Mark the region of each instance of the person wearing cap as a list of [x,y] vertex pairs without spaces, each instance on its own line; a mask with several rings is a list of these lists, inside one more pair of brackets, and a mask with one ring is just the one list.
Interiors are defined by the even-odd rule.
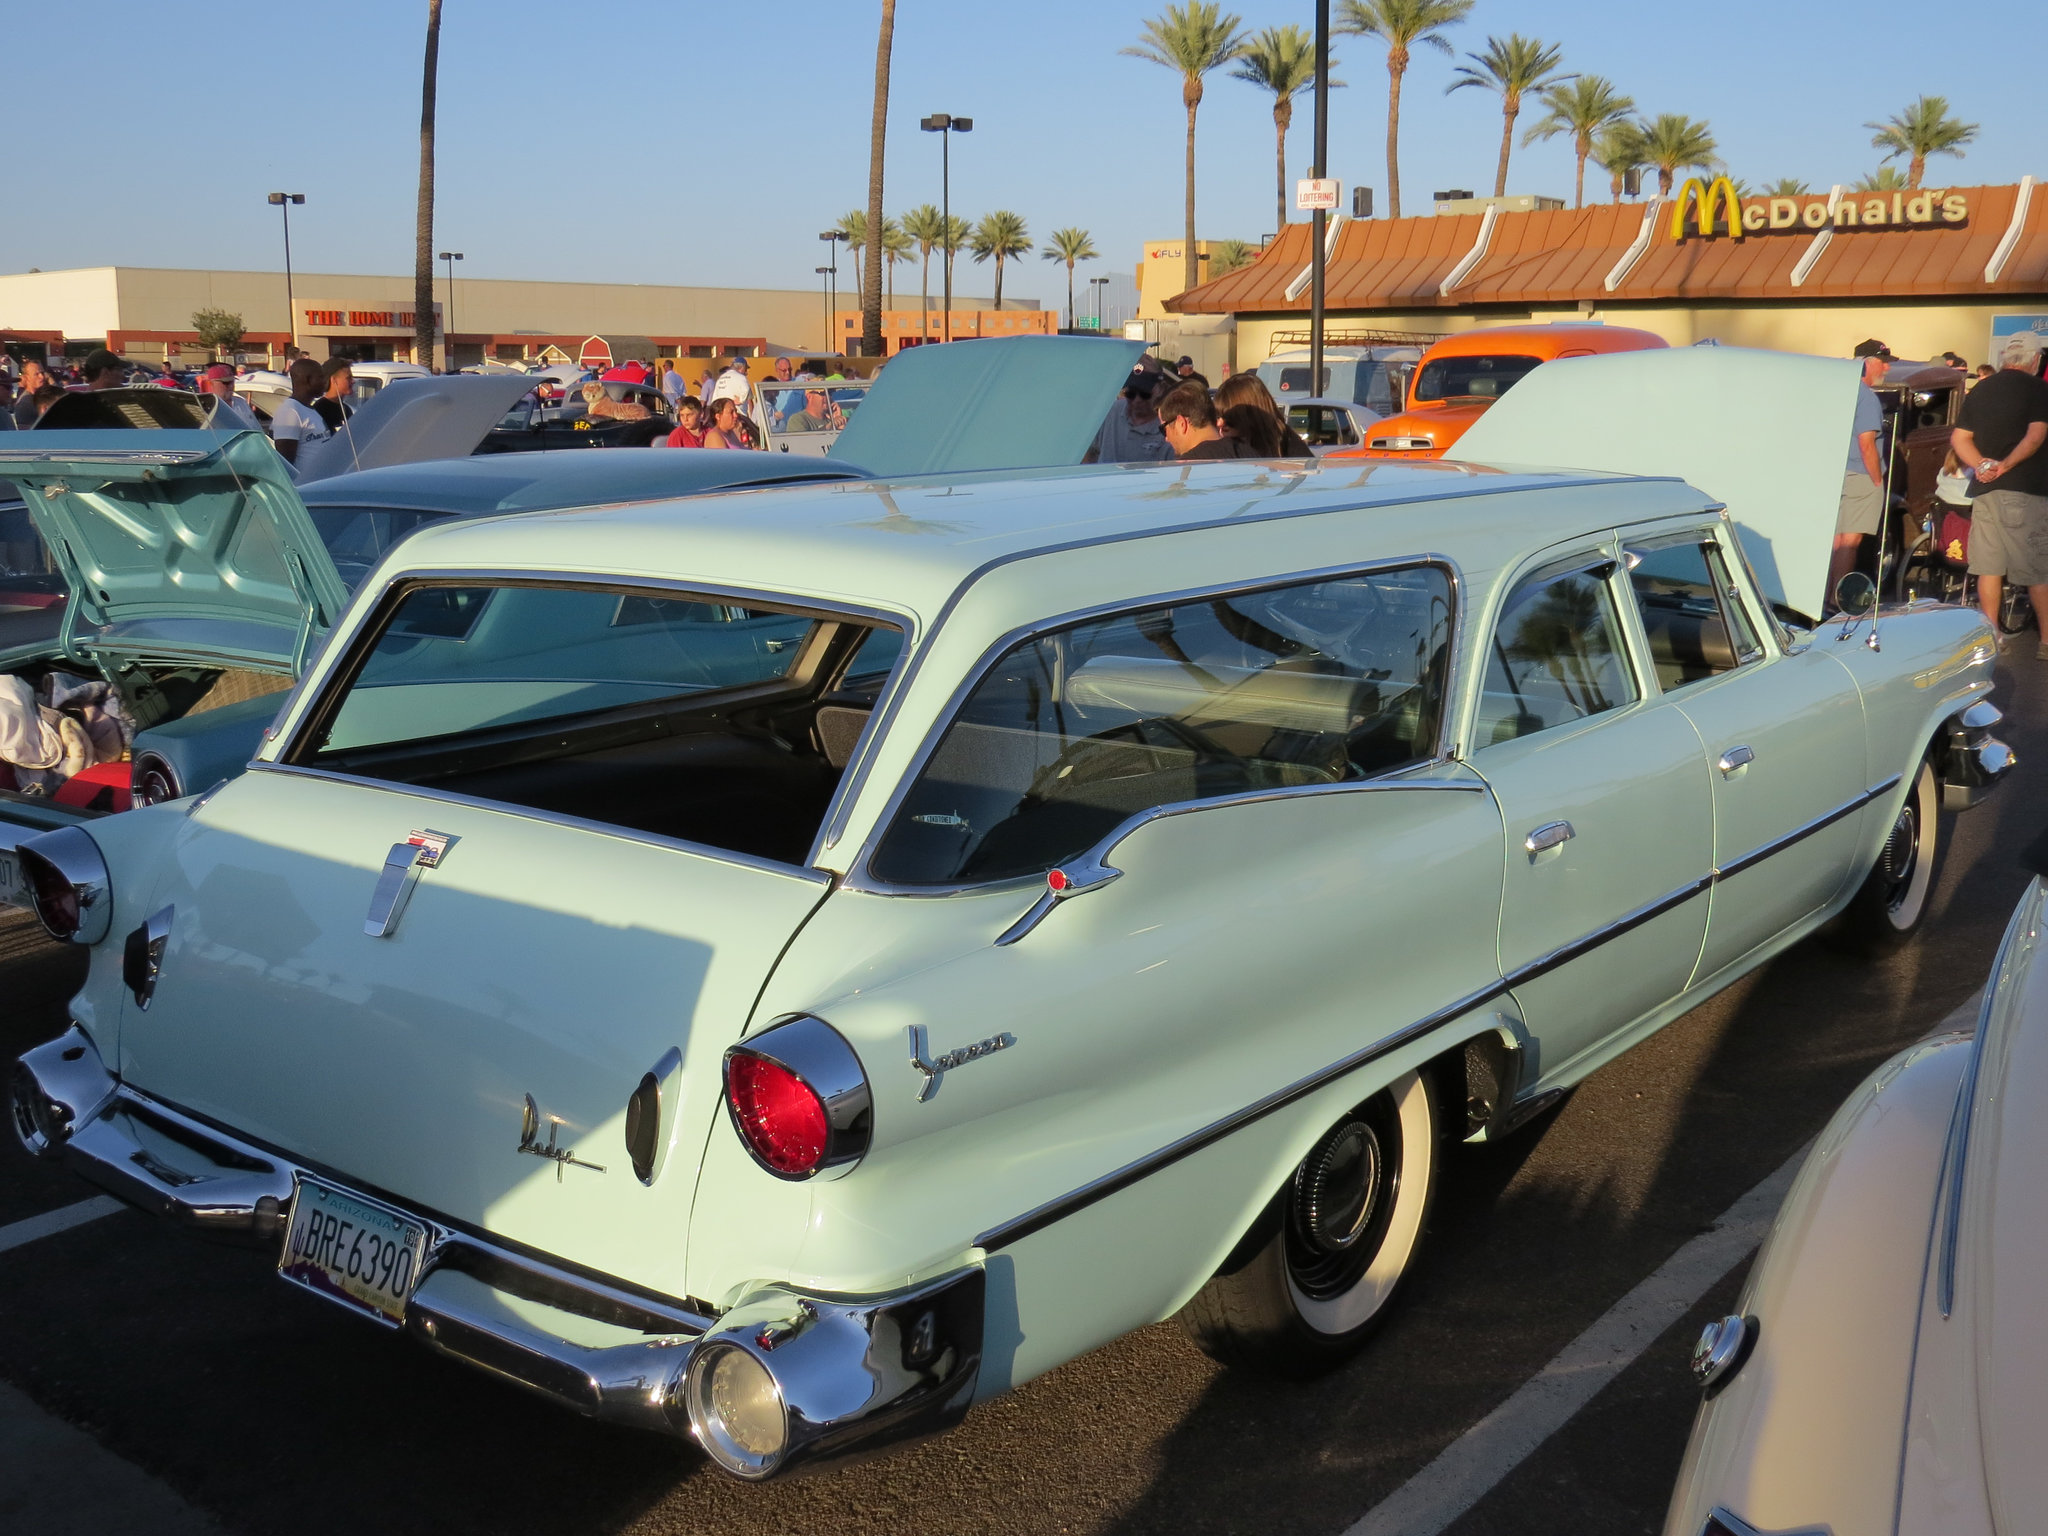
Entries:
[[751,396],[751,383],[745,364],[739,356],[735,355],[729,361],[726,368],[716,380],[706,401],[707,407],[713,406],[717,400],[730,399],[743,407]]
[[1184,355],[1179,358],[1175,368],[1175,373],[1179,382],[1195,382],[1205,389],[1210,387],[1208,379],[1199,373],[1191,356]]
[[812,432],[838,429],[845,425],[843,413],[832,403],[826,390],[814,387],[805,391],[803,408],[790,414],[785,421],[784,430],[791,432]]
[[1879,533],[1884,507],[1884,479],[1880,446],[1884,423],[1882,406],[1872,386],[1882,380],[1889,366],[1890,354],[1881,341],[1868,340],[1855,347],[1854,356],[1862,362],[1843,489],[1840,498],[1827,587],[1830,600],[1840,578],[1855,567],[1864,538]]
[[1137,463],[1162,462],[1173,457],[1159,422],[1155,404],[1167,387],[1162,372],[1142,366],[1145,359],[1131,371],[1117,401],[1113,405],[1083,461],[1087,463]]
[[[2039,376],[2043,339],[2037,332],[2023,332],[2007,337],[1999,348],[1997,372],[1965,395],[1951,439],[1952,450],[1972,479],[1968,491],[1972,507],[1968,570],[1978,578],[1978,599],[1983,612],[1997,623],[2006,580],[2026,585],[2038,621],[2048,625],[2048,457],[2042,450],[2048,439],[2048,387]],[[2048,629],[2044,629],[2035,655],[2048,660]]]
[[253,414],[236,396],[234,368],[221,362],[206,367],[197,383],[198,391],[213,401],[210,423],[215,430],[261,430]]
[[126,364],[118,355],[103,347],[90,353],[85,360],[82,370],[86,388],[91,391],[102,391],[124,386],[126,378]]

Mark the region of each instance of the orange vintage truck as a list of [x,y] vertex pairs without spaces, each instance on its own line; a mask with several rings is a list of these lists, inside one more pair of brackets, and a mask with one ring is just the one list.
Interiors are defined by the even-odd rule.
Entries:
[[1375,423],[1364,446],[1330,453],[1333,458],[1440,458],[1494,401],[1541,363],[1561,358],[1666,347],[1663,338],[1644,330],[1586,322],[1556,322],[1475,329],[1443,338],[1428,349],[1411,374],[1404,412]]

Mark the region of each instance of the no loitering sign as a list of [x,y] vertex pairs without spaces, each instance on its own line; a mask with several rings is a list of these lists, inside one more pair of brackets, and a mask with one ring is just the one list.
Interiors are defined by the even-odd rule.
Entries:
[[1334,210],[1338,205],[1341,189],[1339,180],[1332,178],[1298,179],[1296,191],[1296,210],[1306,212],[1322,210]]

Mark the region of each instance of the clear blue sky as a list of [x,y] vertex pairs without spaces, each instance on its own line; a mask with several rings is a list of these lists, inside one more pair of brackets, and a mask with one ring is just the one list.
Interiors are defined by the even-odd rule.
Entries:
[[[565,0],[446,0],[441,72],[438,243],[467,252],[462,276],[814,287],[818,231],[864,200],[877,0],[605,5]],[[91,6],[0,1],[16,86],[0,204],[0,271],[112,264],[275,269],[280,262],[273,188],[309,195],[294,221],[294,263],[303,269],[404,272],[411,264],[423,0],[361,0],[339,5],[111,0]],[[1722,1],[1681,31],[1664,20],[1680,8],[1638,0],[1479,0],[1459,48],[1517,29],[1562,43],[1568,68],[1608,75],[1644,109],[1707,118],[1734,173],[1757,184],[1790,174],[1822,187],[1876,168],[1864,122],[1890,115],[1923,91],[1944,95],[1984,132],[1964,161],[1937,161],[1930,179],[1975,184],[2046,171],[2038,98],[2002,60],[2039,58],[2048,30],[2039,0]],[[899,0],[889,147],[888,208],[938,199],[938,141],[915,127],[932,110],[973,116],[976,131],[954,143],[955,211],[1018,210],[1036,237],[1067,223],[1089,228],[1108,268],[1129,271],[1144,241],[1180,234],[1182,117],[1176,76],[1119,52],[1161,0],[1045,0],[1010,6]],[[1217,75],[1200,112],[1199,221],[1204,238],[1257,238],[1272,227],[1272,98]],[[1411,213],[1439,186],[1489,190],[1500,128],[1496,97],[1469,90],[1445,96],[1453,61],[1425,52],[1406,77],[1402,174]],[[1332,173],[1384,189],[1384,51],[1372,39],[1340,38],[1332,120]],[[1570,195],[1571,155],[1562,140],[1515,151],[1509,190]],[[1246,25],[1313,21],[1305,0],[1244,0]],[[1052,266],[1030,258],[1009,291],[1051,300],[1062,289]],[[1307,164],[1310,113],[1304,97],[1289,147],[1290,177]],[[959,287],[986,292],[987,274],[962,260]]]

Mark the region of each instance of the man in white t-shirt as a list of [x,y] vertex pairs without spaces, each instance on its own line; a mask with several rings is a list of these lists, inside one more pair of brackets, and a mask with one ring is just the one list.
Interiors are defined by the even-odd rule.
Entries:
[[293,395],[272,412],[271,433],[277,450],[287,462],[296,465],[301,446],[327,440],[334,435],[313,406],[323,387],[321,365],[308,358],[301,357],[292,363],[289,374]]

